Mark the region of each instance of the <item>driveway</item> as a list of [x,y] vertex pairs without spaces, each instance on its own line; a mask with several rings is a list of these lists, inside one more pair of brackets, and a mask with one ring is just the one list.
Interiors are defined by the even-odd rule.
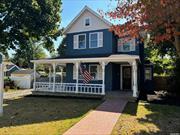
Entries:
[[32,92],[32,89],[29,89],[25,90],[18,90],[14,92],[11,92],[7,93],[9,92],[6,93],[5,91],[3,99],[9,99],[18,97],[23,96],[31,95],[32,94],[31,90]]

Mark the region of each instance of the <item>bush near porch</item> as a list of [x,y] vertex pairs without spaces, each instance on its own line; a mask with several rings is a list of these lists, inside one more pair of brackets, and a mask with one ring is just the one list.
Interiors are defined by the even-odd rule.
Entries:
[[4,103],[4,116],[0,118],[0,135],[25,135],[23,134],[30,135],[54,135],[58,134],[58,135],[62,134],[68,129],[76,123],[82,118],[90,111],[98,106],[98,105],[103,102],[101,100],[91,99],[81,99],[63,98],[37,97],[26,97],[22,98],[19,98],[10,100],[6,100]]
[[124,135],[139,134],[137,135],[156,134],[163,134],[176,133],[180,133],[180,107],[178,106],[174,106],[155,104],[143,102],[142,101],[138,103],[128,103],[113,130],[112,135],[120,135],[120,134]]

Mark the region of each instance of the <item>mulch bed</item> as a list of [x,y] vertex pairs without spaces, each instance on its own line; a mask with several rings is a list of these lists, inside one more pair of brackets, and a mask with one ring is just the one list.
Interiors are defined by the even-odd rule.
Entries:
[[147,97],[147,101],[151,103],[159,104],[172,105],[180,106],[180,97],[171,95],[166,92],[162,91],[156,91],[152,94],[148,94]]

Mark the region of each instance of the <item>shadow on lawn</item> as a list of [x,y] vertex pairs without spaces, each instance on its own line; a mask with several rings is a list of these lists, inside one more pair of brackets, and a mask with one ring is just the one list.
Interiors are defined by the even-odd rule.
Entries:
[[[163,134],[176,133],[180,133],[180,107],[175,106],[163,105],[143,103],[142,102],[138,105],[138,103],[128,103],[123,113],[125,114],[129,114],[131,116],[135,116],[135,118],[131,117],[135,120],[132,120],[132,122],[134,126],[132,126],[137,133],[133,133],[138,135],[155,134]],[[134,129],[130,129],[128,130],[132,130]],[[135,113],[136,111],[137,113],[137,114]]]
[[40,97],[23,97],[25,98],[21,98],[9,100],[5,100],[4,103],[4,116],[0,118],[0,128],[5,127],[22,125],[29,124],[54,121],[70,119],[80,117],[89,111],[89,110],[94,109],[102,102],[101,100],[89,99],[82,99],[64,98],[60,98]]

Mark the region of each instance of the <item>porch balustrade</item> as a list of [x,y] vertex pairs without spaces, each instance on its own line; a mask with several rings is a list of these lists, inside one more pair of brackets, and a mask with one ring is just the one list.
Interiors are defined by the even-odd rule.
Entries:
[[76,91],[77,84],[75,83],[57,83],[41,82],[35,82],[34,85],[34,91],[52,92],[67,93],[75,93],[86,94],[90,94],[103,95],[103,85],[101,84],[88,84],[78,83],[78,91]]

